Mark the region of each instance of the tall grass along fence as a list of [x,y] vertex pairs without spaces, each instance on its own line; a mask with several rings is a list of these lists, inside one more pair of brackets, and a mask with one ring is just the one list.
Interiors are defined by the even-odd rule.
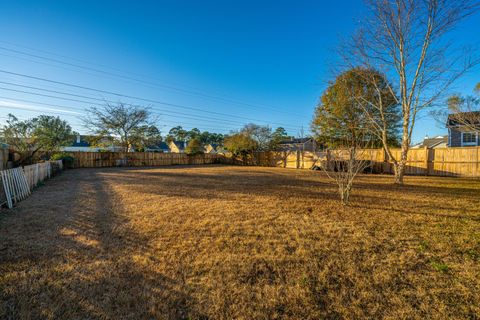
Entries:
[[[430,149],[426,148],[416,149],[410,149],[408,153],[406,174],[413,175],[444,176],[475,177],[480,177],[480,147],[463,147],[461,148],[442,148]],[[225,157],[224,162],[229,164],[242,165],[252,165],[304,169],[310,169],[319,166],[322,161],[328,161],[330,157],[330,150],[319,152],[303,152],[299,151],[287,152],[260,152],[244,157]],[[383,149],[364,149],[357,153],[360,160],[370,160],[370,168],[371,172],[375,173],[394,174],[394,169],[393,162],[388,157]],[[400,158],[400,150],[396,149],[392,151],[395,158]]]
[[73,163],[74,168],[116,167],[127,166],[131,167],[144,166],[184,165],[198,165],[219,163],[223,163],[223,155],[215,154],[208,154],[188,155],[184,153],[164,153],[142,152],[67,152],[74,158]]
[[5,170],[0,171],[2,188],[3,192],[0,192],[0,206],[6,205],[10,208],[12,208],[14,204],[28,197],[36,186],[45,180],[50,178],[55,174],[63,169],[63,162],[59,160],[57,161],[52,161],[30,165],[28,166]]

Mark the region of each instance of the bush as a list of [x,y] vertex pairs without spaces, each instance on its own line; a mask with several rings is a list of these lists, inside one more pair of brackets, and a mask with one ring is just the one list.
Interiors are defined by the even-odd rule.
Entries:
[[62,153],[57,153],[53,154],[50,158],[50,160],[56,161],[57,160],[62,160],[65,167],[68,168],[73,168],[74,157],[67,153],[61,152]]
[[200,140],[196,138],[194,138],[189,141],[185,151],[187,154],[192,156],[205,153],[204,152],[203,149],[203,146]]

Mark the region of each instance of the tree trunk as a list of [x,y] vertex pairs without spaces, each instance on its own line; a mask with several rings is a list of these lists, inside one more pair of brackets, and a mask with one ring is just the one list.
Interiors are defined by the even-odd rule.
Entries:
[[407,161],[407,157],[409,149],[410,141],[409,128],[410,120],[410,106],[405,104],[407,102],[403,102],[404,104],[402,108],[404,111],[402,127],[402,133],[401,150],[400,159],[398,159],[394,165],[395,176],[394,183],[397,184],[403,185],[404,181],[404,177]]
[[405,164],[400,161],[394,164],[394,183],[396,184],[403,185],[403,181],[405,170]]
[[400,158],[395,164],[394,162],[394,172],[395,176],[394,183],[397,184],[403,185],[404,181],[404,176],[407,163],[407,157],[409,148],[408,144],[408,140],[407,143],[402,143],[402,146]]

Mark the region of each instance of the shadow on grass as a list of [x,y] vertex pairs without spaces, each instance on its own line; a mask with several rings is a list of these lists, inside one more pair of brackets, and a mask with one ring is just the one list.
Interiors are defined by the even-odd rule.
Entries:
[[[28,318],[85,319],[147,319],[158,318],[175,319],[200,318],[204,317],[195,308],[195,301],[189,294],[188,286],[178,277],[174,278],[155,270],[155,261],[142,255],[145,248],[149,248],[149,238],[137,233],[127,226],[127,217],[122,215],[111,191],[96,171],[90,170],[76,176],[76,180],[69,179],[70,171],[50,182],[48,186],[39,190],[0,222],[0,239],[4,246],[0,263],[2,275],[8,275],[1,280],[2,296],[0,303],[0,319]],[[36,202],[35,210],[27,209],[33,207],[27,202]],[[182,273],[181,260],[175,268]],[[67,198],[59,198],[67,192]]]

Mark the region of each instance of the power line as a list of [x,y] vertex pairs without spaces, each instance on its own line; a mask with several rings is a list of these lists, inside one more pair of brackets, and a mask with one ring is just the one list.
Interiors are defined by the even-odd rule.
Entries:
[[[225,124],[232,124],[243,125],[244,123],[236,121],[231,121],[226,119],[222,119],[210,117],[200,116],[192,116],[189,114],[178,112],[173,112],[181,116],[175,116],[168,113],[164,113],[152,112],[152,114],[164,117],[170,117],[178,119],[179,117],[194,120],[208,121],[212,121],[221,122]],[[0,98],[29,103],[38,104],[70,110],[70,109],[79,111],[83,112],[87,110],[87,109],[79,107],[61,105],[36,101],[28,100],[20,98],[14,98],[10,97],[0,96]],[[103,106],[103,104],[91,102],[83,101],[82,100],[59,97],[30,92],[1,87],[0,86],[0,90],[5,90],[45,97],[56,98],[62,99],[70,101],[87,103],[91,105]]]
[[[119,97],[139,100],[151,103],[166,105],[181,108],[203,112],[208,113],[213,113],[222,115],[227,116],[232,116],[224,113],[203,110],[199,108],[170,103],[162,101],[150,99],[143,98],[130,95],[123,94],[115,92],[88,87],[74,84],[67,83],[62,81],[58,81],[35,76],[18,73],[0,69],[0,72],[6,74],[32,79],[45,82],[57,84],[74,88],[112,95]],[[282,125],[282,124],[272,122],[272,124],[277,124]],[[298,126],[289,126],[293,128]],[[251,119],[252,121],[256,121],[255,119]]]
[[[63,92],[62,91],[46,89],[32,86],[18,84],[10,82],[0,81],[1,84],[5,84],[13,86],[35,90],[60,94],[68,96],[78,97],[91,100],[104,102],[100,104],[87,101],[70,98],[56,96],[33,92],[2,87],[0,89],[5,90],[21,93],[46,97],[51,98],[64,100],[88,104],[92,104],[102,106],[106,103],[115,103],[115,101],[104,99],[96,98],[84,95],[75,94]],[[204,118],[198,120],[221,120],[238,123],[245,124],[238,121],[226,119],[222,119],[200,115],[199,117]],[[152,106],[151,108],[158,111],[178,114],[191,116],[192,115],[176,111],[167,110]],[[251,121],[262,121],[257,119],[241,117],[242,116],[234,116],[235,118],[244,119]],[[284,126],[284,128],[292,130],[297,130],[296,127]],[[205,113],[219,114],[224,115],[221,113],[203,111]],[[128,103],[124,103],[127,105],[133,106],[135,105]]]
[[[232,131],[232,128],[217,127],[203,126],[197,126],[194,124],[188,122],[180,121],[175,125],[180,125],[183,127],[199,128],[206,129],[214,131]],[[0,108],[13,109],[18,109],[25,110],[41,114],[45,113],[45,110],[35,110],[27,107],[21,106],[15,106],[3,104],[0,104]],[[49,110],[48,113],[51,114],[64,116],[69,117],[75,117],[75,115],[69,114],[59,111]],[[70,121],[68,122],[80,127],[85,128],[84,123]],[[1,118],[8,119],[8,117],[0,117]],[[7,100],[2,102],[8,102]],[[23,118],[25,120],[29,118]]]
[[[85,109],[69,106],[47,103],[24,99],[19,98],[15,98],[0,96],[0,99],[5,99],[12,100],[15,102],[22,102],[43,105],[48,107],[61,108],[65,110],[51,109],[47,109],[48,112],[57,112],[55,113],[71,116],[75,116],[71,113],[73,112],[79,115],[83,114],[86,110]],[[157,115],[161,117],[166,117],[176,119],[180,118],[179,117],[166,114],[155,113],[153,114]],[[17,108],[27,110],[33,110],[27,106],[11,106],[11,108]],[[198,120],[200,119],[192,117],[186,116],[182,116],[183,118],[193,120]],[[70,110],[76,110],[74,111],[68,111]],[[226,124],[231,124],[229,123],[223,123]]]
[[[201,92],[189,90],[170,85],[162,84],[155,82],[147,81],[133,77],[107,71],[64,61],[35,54],[30,53],[23,51],[0,46],[0,49],[6,51],[24,55],[48,61],[81,69],[87,70],[117,78],[126,79],[140,83],[146,84],[154,87],[167,89],[186,94],[194,95],[226,102],[252,107],[259,109],[263,109],[279,113],[303,117],[304,115],[278,110],[278,107],[274,107],[262,106],[244,102],[237,100],[220,96],[207,94]],[[130,74],[130,72],[120,71],[126,74]],[[83,61],[83,63],[92,64],[89,62]],[[71,59],[73,58],[62,56],[65,58]],[[42,63],[38,61],[31,61],[37,63]],[[31,48],[29,49],[38,51],[38,50]],[[52,55],[57,55],[52,53],[48,53]]]

